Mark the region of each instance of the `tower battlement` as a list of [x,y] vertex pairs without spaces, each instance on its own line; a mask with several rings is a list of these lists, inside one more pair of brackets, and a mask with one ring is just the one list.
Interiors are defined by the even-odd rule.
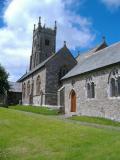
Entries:
[[39,17],[38,25],[37,28],[35,24],[34,23],[33,35],[32,52],[30,59],[30,70],[31,70],[41,63],[49,57],[54,53],[55,53],[56,49],[56,39],[57,27],[56,22],[55,20],[55,25],[53,29],[51,28],[46,27],[45,24],[43,27],[41,24],[41,17]]

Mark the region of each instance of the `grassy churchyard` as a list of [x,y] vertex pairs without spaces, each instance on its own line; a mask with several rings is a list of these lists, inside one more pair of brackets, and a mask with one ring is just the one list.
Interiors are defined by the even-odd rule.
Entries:
[[22,111],[35,113],[39,114],[48,115],[58,115],[58,110],[54,109],[52,109],[45,107],[29,106],[22,106],[16,105],[18,106],[11,106],[8,108]]
[[70,117],[69,119],[82,122],[87,122],[91,124],[97,124],[102,125],[113,126],[120,127],[120,122],[113,121],[108,119],[98,117],[94,117],[82,116],[72,116],[74,117]]
[[[51,110],[43,108],[34,108],[38,111],[36,111],[31,107],[27,108],[19,106],[17,107],[10,107],[9,109],[5,108],[0,108],[0,160],[120,160],[120,131],[112,129],[107,128],[98,128],[90,126],[86,126],[78,123],[74,123],[75,120],[67,120],[57,118],[56,114],[58,114],[56,110]],[[80,118],[75,117],[79,122]],[[103,120],[102,124],[108,120]],[[117,126],[113,124],[109,124],[109,125]],[[82,121],[88,121],[88,119],[86,120],[81,120]],[[94,124],[95,122],[98,120],[94,120]],[[34,112],[36,113],[29,113]]]

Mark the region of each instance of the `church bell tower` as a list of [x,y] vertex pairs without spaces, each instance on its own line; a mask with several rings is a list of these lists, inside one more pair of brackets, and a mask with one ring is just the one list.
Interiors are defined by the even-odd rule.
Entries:
[[41,25],[41,17],[39,17],[39,20],[37,28],[36,27],[35,23],[34,25],[33,36],[32,53],[30,57],[30,70],[34,69],[34,68],[45,60],[53,54],[55,53],[56,49],[56,33],[57,31],[56,20],[55,23],[54,29],[48,28],[46,28],[44,24],[44,26]]

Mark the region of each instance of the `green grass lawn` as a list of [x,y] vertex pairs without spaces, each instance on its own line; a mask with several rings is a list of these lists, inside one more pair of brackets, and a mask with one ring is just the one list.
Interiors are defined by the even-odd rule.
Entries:
[[95,123],[95,124],[106,125],[116,126],[120,127],[120,122],[113,121],[108,119],[98,117],[94,117],[82,116],[73,116],[68,119],[84,122]]
[[103,129],[85,126],[75,123],[75,124],[71,122],[58,119],[52,116],[48,116],[20,111],[11,109],[0,108],[0,160],[120,160],[120,131],[118,131],[107,129]]
[[28,112],[36,113],[46,115],[58,115],[58,110],[56,109],[52,109],[45,107],[30,106],[22,106],[19,105],[15,106],[9,106],[10,109],[14,109]]

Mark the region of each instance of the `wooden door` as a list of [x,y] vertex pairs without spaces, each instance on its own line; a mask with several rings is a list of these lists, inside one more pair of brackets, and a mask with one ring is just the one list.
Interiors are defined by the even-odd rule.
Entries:
[[71,112],[76,112],[76,94],[74,90],[72,90],[71,93]]

